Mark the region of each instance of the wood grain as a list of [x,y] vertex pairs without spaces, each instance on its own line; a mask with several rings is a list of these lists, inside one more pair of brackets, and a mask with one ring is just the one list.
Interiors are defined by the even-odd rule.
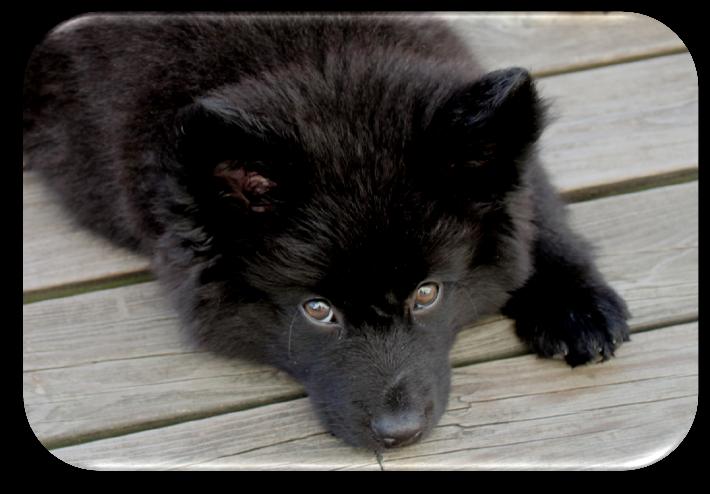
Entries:
[[[272,369],[239,361],[225,361],[195,350],[178,329],[177,319],[154,282],[139,285],[24,305],[24,393],[27,416],[38,438],[50,444],[98,434],[106,434],[160,422],[205,415],[289,398],[302,393],[300,386]],[[691,183],[576,204],[571,207],[572,222],[598,246],[601,269],[629,303],[634,329],[697,317],[698,306],[697,291],[697,183]],[[452,363],[459,365],[524,353],[527,349],[514,337],[510,320],[498,318],[461,332],[452,354]]]
[[492,70],[513,66],[524,66],[538,75],[572,70],[603,64],[607,64],[684,49],[685,45],[672,30],[660,22],[644,15],[632,13],[584,13],[568,14],[551,12],[526,14],[508,13],[452,13],[440,14],[467,43],[486,69]]
[[[682,54],[655,59],[546,78],[540,81],[541,93],[551,101],[558,119],[543,136],[540,150],[555,183],[565,192],[654,177],[697,167],[697,78],[690,55]],[[608,63],[616,58],[663,52],[683,46],[676,36],[660,23],[642,15],[535,15],[488,14],[475,17],[459,16],[451,21],[471,35],[469,42],[485,46],[484,54],[502,65],[519,65],[559,71],[558,63],[569,62],[569,69],[583,63]],[[139,272],[148,268],[147,260],[111,246],[105,241],[75,226],[33,174],[25,172],[23,180],[23,292],[30,292]],[[553,66],[545,66],[542,60],[553,61]]]
[[47,288],[94,279],[123,275],[143,271],[148,268],[148,260],[125,249],[113,246],[110,242],[80,227],[65,210],[59,210],[59,205],[51,190],[43,184],[35,173],[25,172],[23,176],[23,292]]
[[[560,362],[542,360],[530,355],[455,368],[449,409],[433,432],[419,444],[383,454],[384,469],[432,469],[529,468],[560,469],[637,468],[654,462],[666,455],[683,439],[693,421],[697,404],[697,323],[640,333],[618,351],[618,358],[606,363],[570,369]],[[316,421],[306,398],[292,401],[54,450],[53,454],[68,463],[86,468],[139,469],[379,469],[373,453],[352,449],[330,436]]]
[[690,54],[681,54],[543,79],[539,81],[540,94],[551,102],[551,115],[560,117],[547,128],[540,141],[540,156],[550,172],[553,183],[565,193],[580,189],[594,189],[620,182],[645,180],[650,181],[655,176],[698,168],[698,80]]

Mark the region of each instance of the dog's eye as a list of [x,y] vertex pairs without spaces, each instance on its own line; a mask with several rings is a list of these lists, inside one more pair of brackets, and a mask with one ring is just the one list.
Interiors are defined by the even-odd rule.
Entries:
[[303,309],[307,316],[319,323],[334,323],[334,313],[332,308],[324,299],[312,299],[303,304]]
[[423,309],[432,306],[438,298],[439,294],[439,285],[432,282],[422,284],[418,287],[415,294],[414,305],[414,309]]

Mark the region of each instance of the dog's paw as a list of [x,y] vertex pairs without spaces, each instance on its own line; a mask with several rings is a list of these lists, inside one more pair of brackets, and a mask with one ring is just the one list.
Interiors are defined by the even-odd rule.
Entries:
[[524,304],[524,308],[519,306],[515,316],[517,333],[535,352],[544,357],[552,357],[561,356],[572,367],[590,362],[608,360],[621,343],[629,340],[629,329],[626,321],[629,316],[625,303],[610,287],[604,286],[577,290],[558,299],[544,301],[539,298],[534,302]]

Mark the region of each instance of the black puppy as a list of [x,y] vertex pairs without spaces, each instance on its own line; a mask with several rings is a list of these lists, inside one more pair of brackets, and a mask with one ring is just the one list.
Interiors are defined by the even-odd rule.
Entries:
[[458,330],[497,310],[515,319],[518,335],[542,356],[564,355],[571,366],[609,357],[628,335],[626,306],[594,267],[587,245],[567,227],[562,206],[535,157],[534,148],[544,124],[544,109],[529,74],[520,68],[483,73],[460,40],[433,19],[386,16],[88,16],[56,28],[35,51],[25,74],[24,154],[29,167],[41,173],[83,224],[120,244],[152,256],[154,270],[173,295],[182,317],[199,341],[218,352],[274,364],[303,383],[325,425],[350,444],[376,449],[412,443],[430,430],[446,408],[450,376],[448,356]]

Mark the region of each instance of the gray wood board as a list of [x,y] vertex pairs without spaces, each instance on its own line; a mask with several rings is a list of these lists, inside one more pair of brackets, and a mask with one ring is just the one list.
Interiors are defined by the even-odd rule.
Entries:
[[521,66],[538,74],[573,70],[601,64],[606,64],[684,49],[685,45],[673,31],[659,21],[641,14],[629,13],[540,13],[521,14],[515,13],[451,13],[441,14],[467,43],[486,69],[492,70],[513,66]]
[[580,189],[598,188],[620,182],[650,180],[658,176],[698,168],[698,81],[692,59],[688,53],[670,56],[543,79],[539,82],[541,95],[550,101],[552,118],[557,117],[544,133],[539,144],[541,157],[550,172],[553,183],[565,193]]
[[114,246],[108,241],[80,227],[66,211],[62,210],[52,191],[41,181],[39,176],[32,172],[24,172],[23,177],[23,292],[43,289],[95,279],[113,277],[143,271],[148,268],[147,259],[122,248]]

